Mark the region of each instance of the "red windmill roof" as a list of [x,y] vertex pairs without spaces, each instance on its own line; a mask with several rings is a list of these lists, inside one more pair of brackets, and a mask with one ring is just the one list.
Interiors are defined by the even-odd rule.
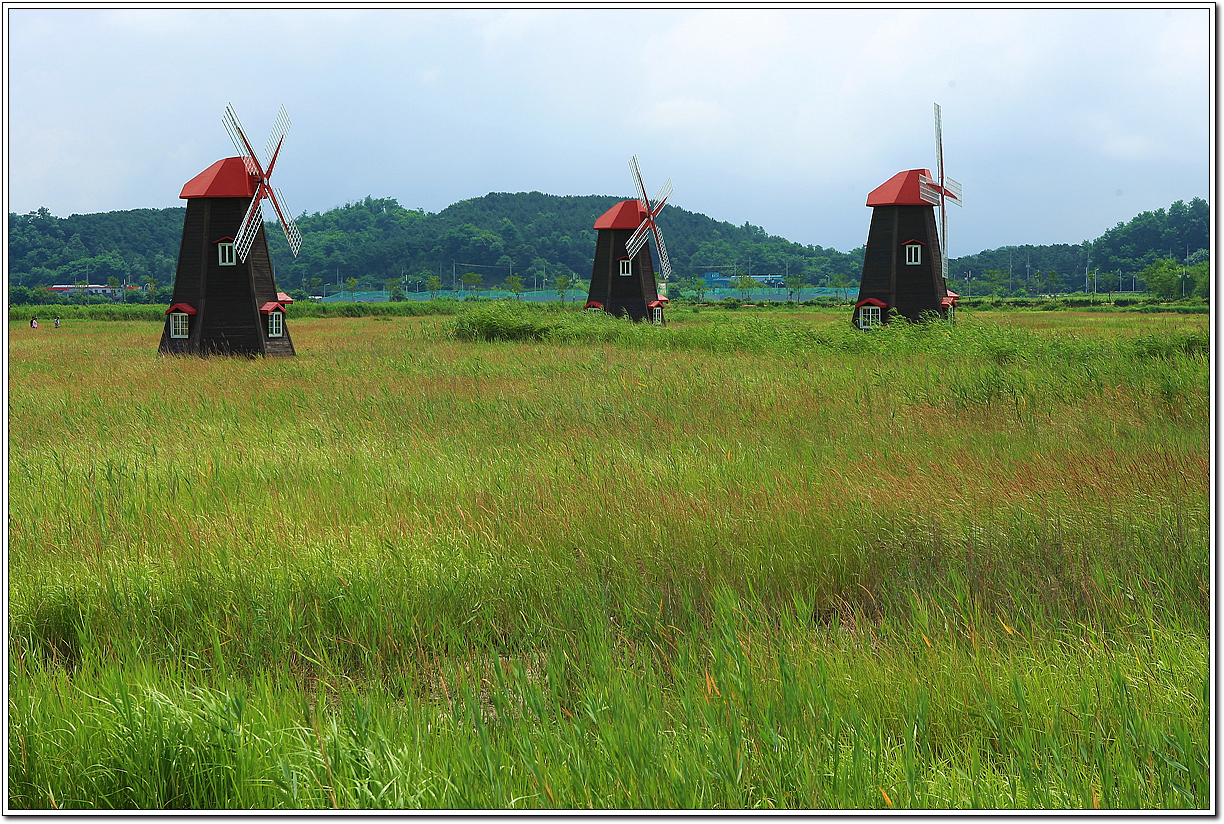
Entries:
[[619,202],[597,219],[593,227],[595,229],[625,229],[636,230],[646,217],[648,212],[637,199]]
[[247,173],[242,157],[230,157],[218,161],[197,175],[185,184],[180,194],[180,198],[186,199],[204,197],[252,197],[255,193],[255,180]]
[[913,169],[906,171],[900,172],[872,191],[868,196],[866,205],[870,207],[894,205],[932,205],[921,199],[919,192],[919,174],[925,174],[929,179],[931,175],[928,169]]

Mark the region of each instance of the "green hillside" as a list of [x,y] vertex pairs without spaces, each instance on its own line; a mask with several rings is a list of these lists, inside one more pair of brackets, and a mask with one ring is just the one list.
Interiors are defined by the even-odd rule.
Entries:
[[[496,285],[512,272],[528,284],[568,272],[585,279],[589,275],[596,233],[590,226],[617,198],[609,196],[561,196],[533,193],[494,193],[456,203],[437,213],[405,209],[395,199],[374,197],[298,218],[304,244],[295,260],[277,226],[269,224],[270,245],[281,289],[313,288],[354,278],[364,287],[380,288],[393,279],[413,288],[436,274],[447,287],[466,270],[481,274],[484,285]],[[977,294],[1082,289],[1085,269],[1096,270],[1099,290],[1131,287],[1131,277],[1163,257],[1205,259],[1208,242],[1208,206],[1197,198],[1143,214],[1104,233],[1100,238],[1075,245],[1017,246],[985,251],[951,260],[952,288]],[[123,281],[140,284],[155,280],[162,288],[172,282],[185,209],[178,207],[55,217],[44,208],[25,215],[9,214],[10,287],[35,287],[61,283]],[[810,284],[857,283],[862,263],[862,246],[848,253],[789,241],[747,223],[739,227],[669,204],[661,216],[671,261],[678,278],[716,270],[725,273],[801,273]],[[971,271],[974,279],[971,288],[964,279]]]

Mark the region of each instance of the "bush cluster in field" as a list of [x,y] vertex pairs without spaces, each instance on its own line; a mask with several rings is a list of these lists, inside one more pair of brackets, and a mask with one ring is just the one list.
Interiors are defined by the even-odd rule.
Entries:
[[12,807],[1023,807],[1203,807],[1209,802],[1208,340],[1193,318],[1124,334],[1044,332],[972,322],[892,327],[862,334],[845,323],[705,312],[662,328],[567,310],[480,305],[452,318],[304,319],[294,327],[297,359],[156,358],[156,329],[143,322],[73,324],[68,334],[10,336],[9,797]]
[[786,355],[845,354],[892,356],[931,354],[953,359],[983,357],[998,364],[1020,359],[1034,364],[1079,362],[1116,354],[1146,357],[1174,355],[1207,356],[1210,342],[1206,329],[1191,328],[1145,334],[1120,339],[1044,334],[1022,329],[975,323],[911,323],[900,321],[866,333],[847,322],[821,325],[763,317],[736,318],[722,315],[719,322],[696,325],[655,326],[592,311],[578,312],[550,311],[511,302],[494,302],[465,309],[450,322],[449,331],[458,340],[473,342],[510,341],[547,341],[565,344],[615,343],[628,346],[678,350],[699,349],[715,352],[745,351]]

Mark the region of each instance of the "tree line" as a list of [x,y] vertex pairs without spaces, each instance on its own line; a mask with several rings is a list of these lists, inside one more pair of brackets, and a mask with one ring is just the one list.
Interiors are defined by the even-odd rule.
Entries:
[[[303,241],[298,257],[292,257],[279,226],[268,224],[269,245],[280,288],[309,294],[362,289],[432,291],[499,285],[516,292],[589,278],[595,243],[594,220],[619,200],[611,196],[558,196],[532,192],[491,194],[458,202],[435,214],[403,207],[393,198],[370,198],[297,218]],[[1141,274],[1161,261],[1176,260],[1179,266],[1199,264],[1190,290],[1206,291],[1207,203],[1198,198],[1139,215],[1082,244],[1004,247],[950,260],[950,287],[964,294],[1027,294],[1081,290],[1087,273],[1089,290],[1110,291],[1146,283]],[[9,213],[10,302],[40,302],[39,288],[54,284],[121,283],[143,287],[129,299],[159,301],[172,285],[185,208],[177,207],[55,217],[45,207],[24,215]],[[676,280],[695,284],[710,271],[733,277],[778,273],[795,289],[807,285],[853,290],[861,274],[863,246],[849,252],[792,242],[746,222],[740,227],[668,204],[660,218]],[[1178,292],[1187,286],[1185,273],[1179,272]]]
[[[949,287],[961,294],[1011,296],[1079,292],[1149,291],[1167,300],[1184,294],[1206,297],[1209,290],[1209,205],[1203,200],[1195,197],[1188,203],[1178,200],[1167,209],[1146,210],[1127,222],[1120,222],[1095,240],[1073,244],[1007,246],[949,260]],[[1169,285],[1170,272],[1177,269],[1176,289]]]

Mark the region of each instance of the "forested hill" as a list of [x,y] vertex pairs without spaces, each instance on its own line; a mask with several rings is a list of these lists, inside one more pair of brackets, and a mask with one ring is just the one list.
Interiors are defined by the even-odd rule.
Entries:
[[[490,286],[514,272],[527,282],[568,272],[580,278],[589,278],[597,233],[591,228],[598,217],[620,199],[610,196],[559,196],[535,193],[495,193],[453,204],[435,215],[403,209],[395,200],[371,198],[299,220],[304,243],[296,260],[291,257],[279,229],[269,232],[278,280],[291,286],[311,286],[309,279],[320,277],[331,283],[354,276],[371,285],[406,276],[410,282],[436,274],[449,286],[454,272],[476,271]],[[841,273],[852,277],[861,267],[861,252],[846,254],[816,246],[805,246],[766,234],[759,226],[737,226],[669,205],[660,217],[673,269],[684,275],[716,269],[758,272],[804,271],[812,280]]]
[[[589,277],[596,233],[591,227],[597,217],[619,200],[611,196],[559,196],[535,193],[497,193],[458,202],[435,214],[403,208],[393,199],[369,198],[320,213],[304,214],[297,220],[304,240],[298,258],[292,258],[278,226],[267,226],[280,288],[304,288],[356,278],[364,285],[380,287],[392,279],[418,282],[435,273],[449,286],[452,271],[478,271],[487,286],[499,282],[512,271],[529,284],[537,274],[550,277],[568,271],[581,278]],[[162,286],[172,282],[185,209],[180,207],[54,217],[45,208],[25,215],[9,214],[10,285],[31,286],[81,282],[104,283],[113,278],[139,284],[153,278]],[[1084,267],[1131,274],[1156,259],[1207,248],[1207,204],[1199,199],[1144,213],[1093,241],[1077,245],[1006,247],[951,261],[953,280],[965,272],[1053,272],[1073,286],[1076,273],[1082,278]],[[749,224],[737,226],[669,205],[660,217],[673,267],[679,277],[706,272],[803,273],[810,283],[857,282],[862,263],[862,246],[848,253],[790,242]]]
[[[456,203],[436,214],[406,209],[392,199],[368,198],[321,213],[304,214],[297,220],[303,240],[297,259],[290,254],[279,226],[267,224],[278,284],[283,289],[318,287],[312,278],[329,283],[357,278],[361,284],[380,288],[389,280],[421,281],[437,273],[449,287],[453,271],[478,271],[487,285],[499,282],[512,271],[529,283],[536,274],[550,278],[565,272],[589,278],[596,234],[592,227],[597,217],[619,200],[611,196],[558,196],[535,193],[496,193]],[[28,286],[80,282],[104,283],[112,277],[140,283],[151,277],[163,285],[172,282],[184,212],[181,208],[141,210],[55,218],[44,209],[25,215],[9,214],[11,285]],[[715,270],[763,273],[801,271],[813,282],[841,275],[855,280],[861,267],[862,249],[850,253],[793,243],[750,225],[737,226],[669,205],[660,217],[673,266],[680,275]]]
[[1086,273],[1095,276],[1099,291],[1131,288],[1133,278],[1158,260],[1170,258],[1195,264],[1208,258],[1210,217],[1208,204],[1200,198],[1194,198],[1188,203],[1178,200],[1168,208],[1143,212],[1126,223],[1120,222],[1097,239],[1079,244],[1032,245],[1002,247],[951,260],[948,265],[952,289],[965,289],[965,275],[971,272],[974,280],[973,293],[978,293],[979,285],[986,291],[1001,293],[1023,290],[1020,285],[1027,280],[1033,291],[1052,292],[1070,291],[1084,288]]

